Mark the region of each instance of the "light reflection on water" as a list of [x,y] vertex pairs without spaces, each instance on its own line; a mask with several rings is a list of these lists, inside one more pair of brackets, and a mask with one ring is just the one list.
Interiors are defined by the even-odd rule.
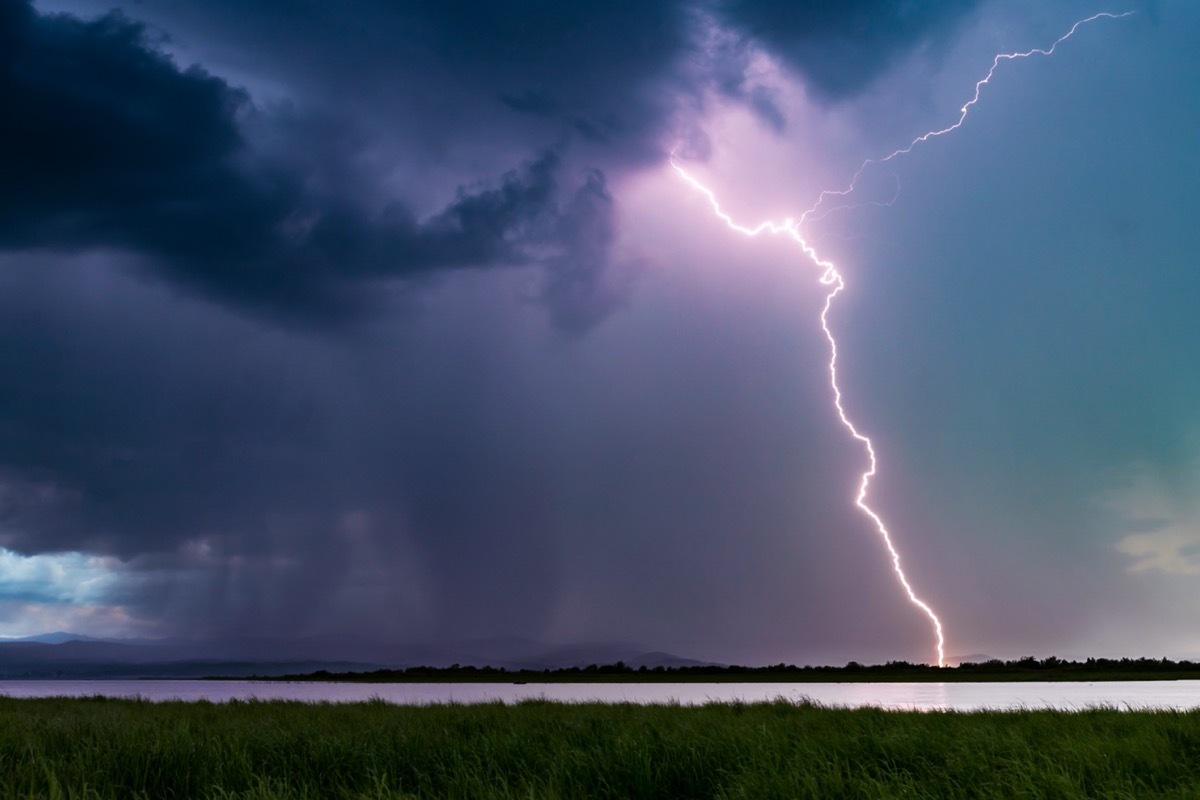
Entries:
[[0,680],[0,695],[14,697],[82,696],[139,697],[150,700],[295,700],[309,702],[350,702],[377,699],[408,705],[443,703],[517,702],[531,698],[555,701],[692,705],[713,702],[752,702],[782,699],[794,702],[807,700],[829,706],[927,710],[1030,709],[1050,708],[1072,710],[1101,706],[1129,709],[1153,708],[1182,710],[1200,708],[1200,681],[1029,682],[959,683],[612,683],[597,684],[419,683],[381,684],[238,681],[167,680]]

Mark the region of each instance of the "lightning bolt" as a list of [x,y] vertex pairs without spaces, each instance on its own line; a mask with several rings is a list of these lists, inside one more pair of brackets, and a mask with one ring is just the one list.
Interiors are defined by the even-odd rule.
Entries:
[[[988,85],[1003,62],[1053,54],[1058,46],[1073,36],[1081,27],[1101,19],[1119,19],[1135,13],[1130,11],[1121,13],[1101,12],[1076,22],[1047,48],[1036,48],[1021,52],[997,54],[985,76],[975,83],[973,96],[961,107],[958,118],[947,127],[928,131],[916,137],[907,145],[879,158],[865,160],[844,190],[822,190],[814,204],[797,219],[787,218],[780,222],[766,220],[751,226],[741,225],[723,210],[714,192],[687,171],[676,159],[674,150],[670,156],[670,165],[683,180],[707,198],[714,214],[732,230],[749,237],[765,234],[787,236],[798,245],[804,254],[820,271],[819,283],[829,287],[819,319],[830,350],[828,369],[835,411],[841,423],[855,440],[861,444],[867,457],[867,467],[860,477],[854,505],[871,520],[881,538],[890,557],[895,574],[909,601],[929,619],[936,639],[937,666],[945,666],[945,637],[942,622],[931,606],[916,594],[902,567],[900,554],[882,517],[866,502],[871,480],[877,473],[878,461],[872,441],[857,428],[845,410],[838,378],[838,345],[827,318],[835,299],[845,288],[844,278],[832,262],[822,258],[801,232],[801,226],[808,222],[819,220],[834,209],[818,212],[830,197],[849,197],[854,191],[858,180],[871,165],[882,165],[911,152],[919,145],[957,130],[965,123],[971,110],[980,100],[984,87]],[[844,205],[837,208],[851,208],[856,206]]]

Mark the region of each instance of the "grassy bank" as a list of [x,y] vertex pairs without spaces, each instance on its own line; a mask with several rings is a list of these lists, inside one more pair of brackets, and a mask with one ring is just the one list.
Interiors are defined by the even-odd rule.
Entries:
[[621,798],[1077,798],[1200,798],[1200,713],[1096,711],[1081,712],[915,713],[827,709],[781,703],[685,707],[553,704],[405,707],[384,704],[312,705],[279,702],[154,704],[140,700],[0,699],[0,797]]

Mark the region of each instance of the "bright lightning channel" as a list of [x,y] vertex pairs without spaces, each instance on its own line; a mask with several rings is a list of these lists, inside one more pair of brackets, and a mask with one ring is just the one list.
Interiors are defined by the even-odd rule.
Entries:
[[907,145],[881,158],[866,160],[855,173],[847,189],[822,191],[815,203],[796,220],[788,218],[780,222],[765,220],[751,227],[740,224],[723,210],[714,192],[683,168],[671,153],[670,164],[681,178],[707,198],[715,215],[731,229],[748,237],[756,237],[764,233],[787,236],[797,243],[805,255],[821,270],[820,283],[829,287],[819,319],[830,349],[829,380],[836,412],[841,423],[855,440],[861,443],[867,456],[867,467],[860,477],[855,504],[874,524],[892,561],[893,569],[909,601],[928,617],[936,637],[937,666],[945,666],[945,637],[942,623],[932,607],[917,595],[902,569],[900,555],[882,518],[866,501],[871,479],[877,472],[878,461],[871,439],[860,432],[845,411],[837,375],[838,350],[837,342],[828,322],[828,315],[834,300],[845,287],[844,278],[831,261],[823,259],[801,233],[800,228],[806,222],[821,218],[816,215],[826,198],[850,196],[863,172],[872,164],[883,164],[909,153],[918,145],[956,130],[964,124],[972,108],[979,102],[984,86],[988,85],[1002,62],[1038,56],[1051,56],[1060,44],[1073,36],[1079,28],[1102,18],[1119,19],[1135,13],[1131,11],[1122,13],[1101,12],[1076,22],[1047,48],[1037,48],[1022,52],[996,54],[986,76],[976,82],[973,97],[961,107],[958,119],[947,127],[928,131],[916,137]]

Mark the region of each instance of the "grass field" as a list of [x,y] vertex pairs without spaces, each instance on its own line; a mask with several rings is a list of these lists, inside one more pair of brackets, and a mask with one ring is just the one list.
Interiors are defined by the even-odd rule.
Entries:
[[543,702],[405,707],[376,702],[344,705],[315,705],[285,702],[171,703],[107,699],[0,699],[0,797],[161,798],[747,798],[1200,798],[1200,712],[1055,711],[926,713],[843,710],[779,703],[698,706],[566,705]]

